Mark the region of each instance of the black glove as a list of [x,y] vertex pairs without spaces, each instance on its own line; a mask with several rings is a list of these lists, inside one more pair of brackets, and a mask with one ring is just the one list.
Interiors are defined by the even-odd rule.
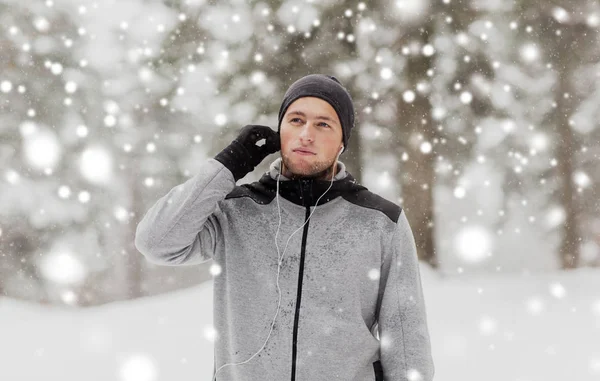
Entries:
[[[280,150],[280,138],[279,133],[267,126],[257,125],[247,125],[241,129],[237,138],[228,146],[215,156],[215,159],[220,162],[232,172],[235,180],[236,181],[242,178],[248,173],[252,171],[256,166],[262,162],[265,157]],[[265,140],[260,146],[255,143],[263,139]]]

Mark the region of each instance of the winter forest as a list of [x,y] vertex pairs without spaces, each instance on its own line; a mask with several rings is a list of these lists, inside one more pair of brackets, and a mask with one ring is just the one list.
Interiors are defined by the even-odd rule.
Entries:
[[[162,267],[146,262],[133,243],[137,223],[156,200],[189,178],[249,124],[277,125],[277,112],[287,86],[310,72],[335,75],[353,96],[357,121],[347,151],[340,157],[354,177],[372,191],[402,206],[409,218],[418,246],[439,380],[487,379],[482,375],[515,359],[498,343],[520,329],[520,351],[539,351],[528,364],[515,365],[524,372],[489,376],[487,380],[591,380],[600,378],[600,208],[600,3],[594,0],[385,0],[363,1],[305,0],[272,1],[158,0],[0,0],[0,323],[18,324],[24,314],[38,317],[36,330],[44,330],[44,307],[70,314],[111,305],[114,320],[151,320],[156,326],[158,304],[184,315],[189,308],[209,321],[210,303],[192,306],[212,278],[210,262],[198,266]],[[189,350],[168,366],[144,356],[131,358],[100,379],[147,381],[163,379],[195,380],[212,370],[212,358],[195,363],[193,351],[213,354],[202,324],[197,326],[199,332],[183,333],[172,344]],[[0,324],[0,358],[17,357],[16,365],[44,355],[59,337],[39,336],[28,339],[32,347],[15,352],[6,344],[34,334],[31,326],[10,337],[11,326]],[[476,348],[490,357],[469,373],[457,358]],[[552,313],[538,329],[534,323],[504,331],[501,323]],[[98,332],[92,349],[112,353],[116,344]],[[573,329],[578,333],[547,344],[544,333]],[[238,183],[254,182],[269,168],[267,160]],[[457,310],[453,334],[449,334],[448,309]],[[5,367],[0,379],[20,379]],[[128,314],[126,304],[147,299]],[[71,329],[65,321],[45,330]],[[86,370],[105,368],[92,360]],[[482,318],[478,302],[490,306]],[[512,307],[499,305],[511,298],[517,300]],[[459,333],[458,326],[475,332]],[[167,324],[175,325],[175,312]]]

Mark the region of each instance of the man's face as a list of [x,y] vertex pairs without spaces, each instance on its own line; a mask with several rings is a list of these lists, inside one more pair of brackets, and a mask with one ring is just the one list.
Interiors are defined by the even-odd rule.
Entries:
[[343,135],[340,121],[334,109],[328,102],[316,97],[303,97],[294,101],[287,109],[280,126],[281,151],[282,160],[286,171],[298,176],[314,176],[325,171],[334,165],[338,153],[342,145],[342,139]]

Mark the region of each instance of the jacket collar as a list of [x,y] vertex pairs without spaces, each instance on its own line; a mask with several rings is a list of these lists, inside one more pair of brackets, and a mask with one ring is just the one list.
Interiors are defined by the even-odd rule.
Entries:
[[346,167],[342,162],[338,161],[338,172],[334,178],[333,185],[330,180],[304,179],[290,179],[284,176],[280,173],[281,163],[281,158],[279,158],[270,165],[270,170],[262,176],[259,182],[269,191],[275,193],[277,189],[277,182],[279,176],[279,191],[281,196],[294,203],[306,207],[315,205],[320,196],[319,205],[329,202],[337,197],[367,189],[363,186],[359,185],[350,173],[346,171]]
[[[289,181],[290,179],[285,176],[281,173],[281,167],[282,159],[278,158],[270,164],[270,169],[268,173],[272,179],[277,180],[279,174],[279,181]],[[348,173],[346,171],[346,167],[344,163],[338,160],[338,169],[336,174],[334,177],[334,182],[342,179],[346,177]],[[326,181],[329,183],[332,181]]]

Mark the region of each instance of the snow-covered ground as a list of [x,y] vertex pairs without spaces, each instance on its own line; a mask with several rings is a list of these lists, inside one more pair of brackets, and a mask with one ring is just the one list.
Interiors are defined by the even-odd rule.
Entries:
[[[587,268],[566,272],[550,272],[528,275],[489,274],[441,280],[437,274],[422,266],[422,275],[436,368],[436,381],[585,381],[600,380],[600,270]],[[210,330],[212,319],[212,281],[196,287],[154,297],[84,309],[71,309],[41,306],[4,298],[0,299],[0,381],[35,381],[44,380],[77,381],[158,381],[211,381],[213,356]]]

